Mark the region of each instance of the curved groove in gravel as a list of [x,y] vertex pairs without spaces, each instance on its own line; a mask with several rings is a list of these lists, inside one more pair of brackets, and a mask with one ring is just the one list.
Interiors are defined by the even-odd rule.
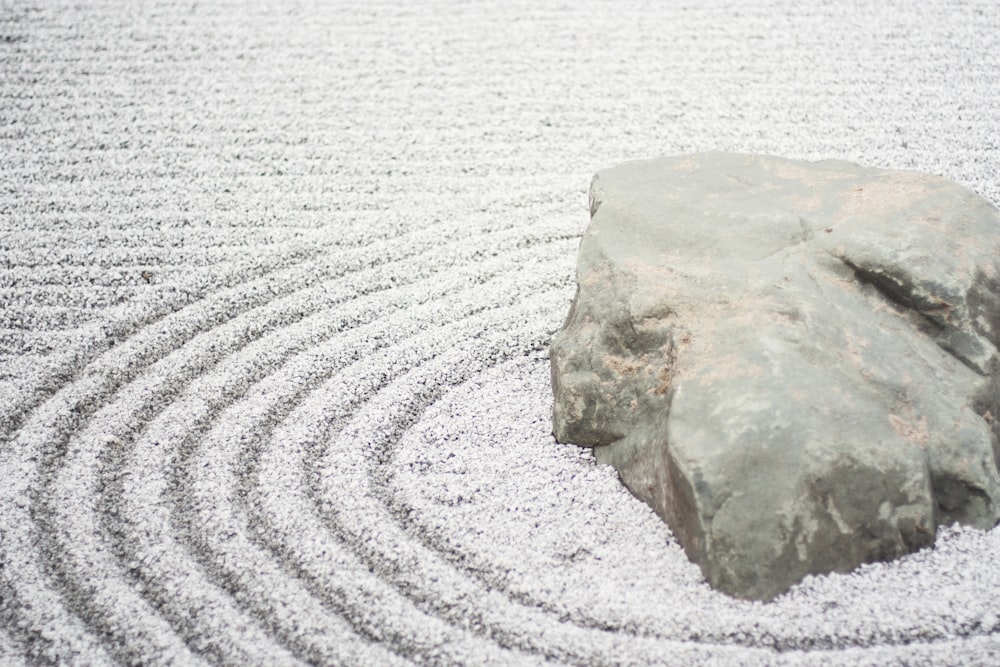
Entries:
[[[118,398],[97,411],[96,426],[87,430],[78,420],[71,423],[72,429],[84,429],[78,438],[122,446],[135,425],[151,420],[159,406],[168,405],[179,384],[204,374],[222,355],[262,335],[271,327],[286,327],[314,311],[356,300],[366,292],[356,287],[360,283],[377,292],[384,283],[373,270],[351,273],[345,281],[343,272],[333,272],[334,279],[310,285],[305,293],[268,295],[270,302],[251,297],[257,285],[252,283],[240,289],[236,299],[232,294],[212,295],[206,302],[218,302],[233,310],[230,319],[218,319],[219,309],[201,302],[185,310],[214,311],[216,317],[206,322],[199,311],[190,330],[195,334],[190,342],[183,342],[176,320],[185,316],[185,312],[173,313],[164,320],[179,347],[151,365],[153,376],[144,378],[133,392],[116,391]],[[56,554],[70,549],[87,569],[69,577],[65,570],[74,568],[74,559],[61,558],[50,565],[60,586],[72,591],[68,601],[82,616],[97,619],[99,632],[120,639],[125,659],[147,661],[157,656],[185,654],[180,646],[141,645],[146,638],[170,637],[163,626],[155,633],[141,632],[133,639],[124,630],[135,625],[135,619],[148,619],[142,626],[156,627],[155,616],[137,598],[135,607],[127,607],[128,591],[114,587],[113,566],[106,562],[103,571],[96,563],[102,556],[98,547],[87,549],[87,536],[98,532],[94,524],[79,519],[80,501],[94,495],[98,479],[89,476],[87,467],[96,468],[101,449],[86,450],[74,446],[73,439],[63,448],[85,458],[61,466],[54,486],[44,482],[39,488],[54,488],[54,494],[38,504],[45,509],[32,511],[44,534],[54,540],[45,551]],[[122,370],[140,368],[147,358],[129,355],[125,349],[134,338],[157,338],[157,332],[140,331],[114,350],[112,363]],[[406,264],[397,267],[398,262],[389,262],[388,283],[403,286],[421,275],[420,267]],[[52,506],[65,506],[76,521],[49,515]],[[503,231],[487,236],[499,248],[507,247]],[[419,298],[443,296],[437,289],[425,287]],[[307,268],[311,282],[326,277],[314,267]],[[286,292],[298,282],[286,278],[278,282]],[[90,386],[84,393],[92,405],[98,393]],[[522,234],[517,234],[511,243],[530,246]],[[198,640],[199,649],[211,655],[211,647]],[[210,383],[203,381],[194,394],[204,393]],[[243,299],[250,302],[240,310],[232,307]],[[79,488],[80,480],[90,480],[88,488]],[[413,264],[420,264],[420,254],[414,254]],[[472,279],[456,273],[458,281]],[[105,589],[100,582],[113,582]],[[404,294],[401,288],[395,298]]]

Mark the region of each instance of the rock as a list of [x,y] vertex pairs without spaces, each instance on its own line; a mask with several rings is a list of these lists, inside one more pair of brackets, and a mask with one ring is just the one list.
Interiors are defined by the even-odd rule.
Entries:
[[937,525],[957,522],[989,530],[1000,518],[997,465],[1000,406],[997,345],[1000,334],[1000,214],[989,203],[952,182],[924,174],[866,168],[840,161],[802,162],[763,156],[710,153],[629,163],[598,173],[591,187],[591,221],[580,246],[577,293],[564,326],[551,347],[555,435],[558,441],[593,447],[599,461],[614,465],[630,491],[653,507],[715,588],[745,599],[772,599],[808,575],[849,571],[863,563],[893,559],[933,544]]

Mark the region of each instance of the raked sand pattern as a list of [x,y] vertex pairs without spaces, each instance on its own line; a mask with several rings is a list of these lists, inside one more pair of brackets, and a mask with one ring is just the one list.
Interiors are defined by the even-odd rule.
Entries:
[[845,160],[942,174],[1000,202],[1000,9],[994,0],[872,3],[616,2],[76,2],[0,1],[0,664],[468,665],[1000,664],[1000,532],[945,530],[936,549],[857,573],[810,579],[771,605],[738,602],[710,590],[661,522],[583,450],[553,443],[547,348],[568,307],[591,173],[626,159],[714,149]]

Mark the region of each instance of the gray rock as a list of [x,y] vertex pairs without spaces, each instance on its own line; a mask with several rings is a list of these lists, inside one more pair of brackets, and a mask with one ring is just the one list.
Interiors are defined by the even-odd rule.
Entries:
[[771,599],[811,574],[848,571],[863,563],[896,558],[933,543],[937,525],[959,522],[989,530],[1000,518],[997,465],[1000,406],[997,345],[1000,334],[1000,213],[987,202],[948,180],[917,173],[871,169],[839,161],[808,163],[763,156],[713,153],[629,163],[598,173],[591,187],[591,221],[580,246],[577,295],[551,350],[555,435],[559,441],[594,447],[598,460],[615,466],[628,489],[655,508],[714,588],[747,599]]

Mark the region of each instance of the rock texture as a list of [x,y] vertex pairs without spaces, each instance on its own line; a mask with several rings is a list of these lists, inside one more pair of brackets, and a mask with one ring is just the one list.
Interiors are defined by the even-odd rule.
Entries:
[[580,247],[577,296],[551,350],[555,433],[559,441],[594,447],[598,460],[615,465],[628,489],[655,508],[714,587],[741,598],[771,599],[810,574],[848,571],[865,562],[892,559],[932,544],[937,526],[958,521],[988,530],[1000,519],[997,465],[1000,406],[997,347],[1000,342],[1000,214],[989,203],[954,183],[926,174],[871,169],[840,161],[808,163],[763,156],[713,153],[629,163],[598,173],[591,187],[591,221]]

